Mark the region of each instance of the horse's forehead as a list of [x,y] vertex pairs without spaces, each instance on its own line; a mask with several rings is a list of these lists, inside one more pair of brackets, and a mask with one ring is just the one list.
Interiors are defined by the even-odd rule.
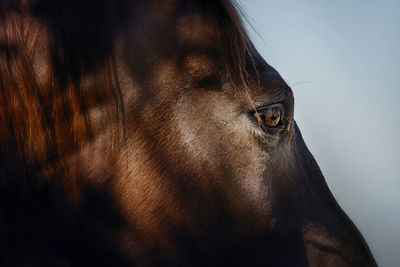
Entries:
[[173,86],[181,80],[182,76],[185,77],[182,72],[189,75],[191,79],[195,78],[204,77],[208,75],[212,75],[214,73],[216,62],[211,56],[204,53],[200,53],[192,52],[184,55],[182,65],[179,67],[175,61],[171,60],[163,60],[159,62],[152,67],[152,77],[154,78],[154,82],[164,87],[169,84]]
[[197,76],[201,76],[206,75],[211,73],[214,68],[216,63],[215,60],[208,55],[204,53],[194,53],[187,55],[184,62],[184,67],[187,72],[191,75],[196,77]]
[[216,40],[217,42],[217,30],[215,24],[208,18],[199,14],[187,14],[180,17],[177,24],[177,28],[179,41],[183,44],[190,45],[198,46],[205,45],[213,45]]

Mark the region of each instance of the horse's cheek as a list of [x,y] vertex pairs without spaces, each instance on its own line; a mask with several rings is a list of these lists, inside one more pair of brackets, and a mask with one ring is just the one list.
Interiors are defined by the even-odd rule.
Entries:
[[[177,149],[181,155],[176,156],[184,159],[183,165],[190,166],[193,176],[193,182],[203,189],[208,198],[223,199],[224,207],[219,207],[219,210],[228,210],[228,216],[242,229],[258,231],[272,224],[269,189],[265,180],[265,175],[270,163],[269,154],[261,148],[249,129],[242,115],[237,113],[229,99],[217,92],[197,92],[183,96],[175,108],[173,128],[177,130],[174,135]],[[208,188],[213,189],[207,192]]]

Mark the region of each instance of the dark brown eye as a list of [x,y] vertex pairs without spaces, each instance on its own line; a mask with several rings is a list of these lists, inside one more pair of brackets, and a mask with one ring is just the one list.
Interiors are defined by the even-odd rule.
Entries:
[[257,119],[260,124],[266,127],[271,128],[276,128],[282,126],[283,114],[282,106],[280,105],[275,105],[267,107],[261,109],[254,113],[255,118]]

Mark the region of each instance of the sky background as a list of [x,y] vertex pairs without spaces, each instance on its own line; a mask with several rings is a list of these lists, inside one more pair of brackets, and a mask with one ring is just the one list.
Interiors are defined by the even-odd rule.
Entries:
[[400,0],[241,0],[240,4],[258,34],[250,29],[250,34],[256,47],[270,65],[277,69],[294,91],[295,99],[295,116],[306,142],[319,164],[330,188],[341,206],[362,232],[380,267],[400,267],[400,88]]

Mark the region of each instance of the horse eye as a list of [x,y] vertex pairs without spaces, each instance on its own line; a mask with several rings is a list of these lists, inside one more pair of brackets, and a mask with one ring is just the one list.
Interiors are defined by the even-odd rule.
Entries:
[[261,125],[266,127],[269,128],[279,128],[284,125],[282,124],[283,116],[283,109],[282,105],[278,104],[274,104],[276,105],[267,106],[257,110],[254,114],[254,116]]

